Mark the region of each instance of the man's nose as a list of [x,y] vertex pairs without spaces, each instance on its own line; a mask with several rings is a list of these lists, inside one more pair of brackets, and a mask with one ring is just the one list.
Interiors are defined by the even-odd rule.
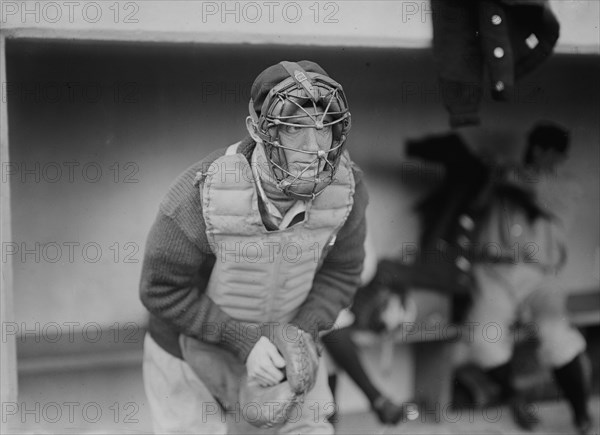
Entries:
[[304,128],[304,141],[302,139],[301,150],[306,151],[318,151],[320,148],[320,146],[317,132],[315,128]]

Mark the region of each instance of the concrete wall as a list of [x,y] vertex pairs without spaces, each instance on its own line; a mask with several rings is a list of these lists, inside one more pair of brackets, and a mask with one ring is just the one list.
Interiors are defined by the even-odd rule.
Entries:
[[[279,60],[310,58],[319,62],[346,88],[354,118],[349,147],[354,159],[367,169],[372,198],[368,221],[379,255],[399,254],[403,243],[416,241],[418,228],[411,206],[430,183],[403,158],[403,142],[410,137],[447,130],[447,116],[439,100],[432,58],[428,50],[245,46],[56,43],[32,40],[7,43],[8,83],[2,88],[10,109],[10,166],[3,165],[3,179],[11,179],[13,244],[4,248],[3,255],[14,249],[15,319],[33,329],[48,322],[94,322],[107,327],[117,322],[144,321],[145,315],[137,294],[145,238],[162,197],[177,174],[215,148],[227,145],[244,136],[244,120],[251,81],[264,67]],[[514,103],[485,102],[482,112],[484,122],[496,131],[492,145],[516,154],[530,125],[540,118],[554,119],[573,129],[573,150],[568,165],[583,187],[584,197],[576,211],[576,225],[570,236],[570,260],[565,274],[570,291],[598,288],[599,195],[598,112],[600,70],[597,56],[558,55],[522,83]],[[393,182],[376,174],[391,164],[398,175]]]

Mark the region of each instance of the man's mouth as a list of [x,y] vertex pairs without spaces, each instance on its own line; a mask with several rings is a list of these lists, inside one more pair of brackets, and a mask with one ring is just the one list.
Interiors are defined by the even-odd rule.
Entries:
[[317,162],[309,161],[307,162],[293,162],[288,164],[288,170],[297,175],[301,173],[303,177],[312,177],[316,175],[318,169]]

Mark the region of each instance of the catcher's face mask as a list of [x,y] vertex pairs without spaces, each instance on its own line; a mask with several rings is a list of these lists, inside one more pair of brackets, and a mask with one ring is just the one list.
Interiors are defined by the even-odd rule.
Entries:
[[254,110],[252,100],[250,100],[249,111],[257,132],[263,143],[271,174],[274,178],[279,189],[289,196],[304,200],[315,198],[332,182],[340,160],[347,135],[350,129],[350,114],[344,92],[340,84],[325,75],[304,71],[298,64],[290,62],[280,62],[291,76],[272,88],[264,101],[259,117]]

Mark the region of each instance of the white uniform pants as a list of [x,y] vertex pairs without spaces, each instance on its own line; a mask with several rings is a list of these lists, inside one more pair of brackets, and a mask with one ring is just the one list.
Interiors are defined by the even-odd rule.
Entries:
[[173,356],[164,350],[148,334],[145,336],[143,370],[145,389],[152,416],[154,429],[157,434],[184,433],[203,434],[225,434],[229,433],[250,434],[278,433],[283,434],[334,434],[333,427],[327,420],[334,410],[335,405],[328,384],[325,363],[321,360],[315,386],[306,396],[303,405],[297,408],[298,412],[292,412],[290,421],[278,429],[259,429],[246,422],[243,417],[247,413],[252,417],[256,411],[255,408],[247,410],[242,409],[226,413],[186,362]]
[[580,353],[585,350],[585,342],[579,331],[571,326],[565,311],[565,294],[556,277],[544,272],[537,266],[524,264],[480,264],[473,267],[478,289],[475,302],[468,319],[467,327],[471,329],[469,340],[472,345],[472,357],[482,368],[492,368],[508,362],[512,357],[514,341],[511,326],[521,315],[525,315],[525,321],[531,324],[536,331],[540,342],[539,354],[542,362],[553,367],[559,367],[567,363]]

